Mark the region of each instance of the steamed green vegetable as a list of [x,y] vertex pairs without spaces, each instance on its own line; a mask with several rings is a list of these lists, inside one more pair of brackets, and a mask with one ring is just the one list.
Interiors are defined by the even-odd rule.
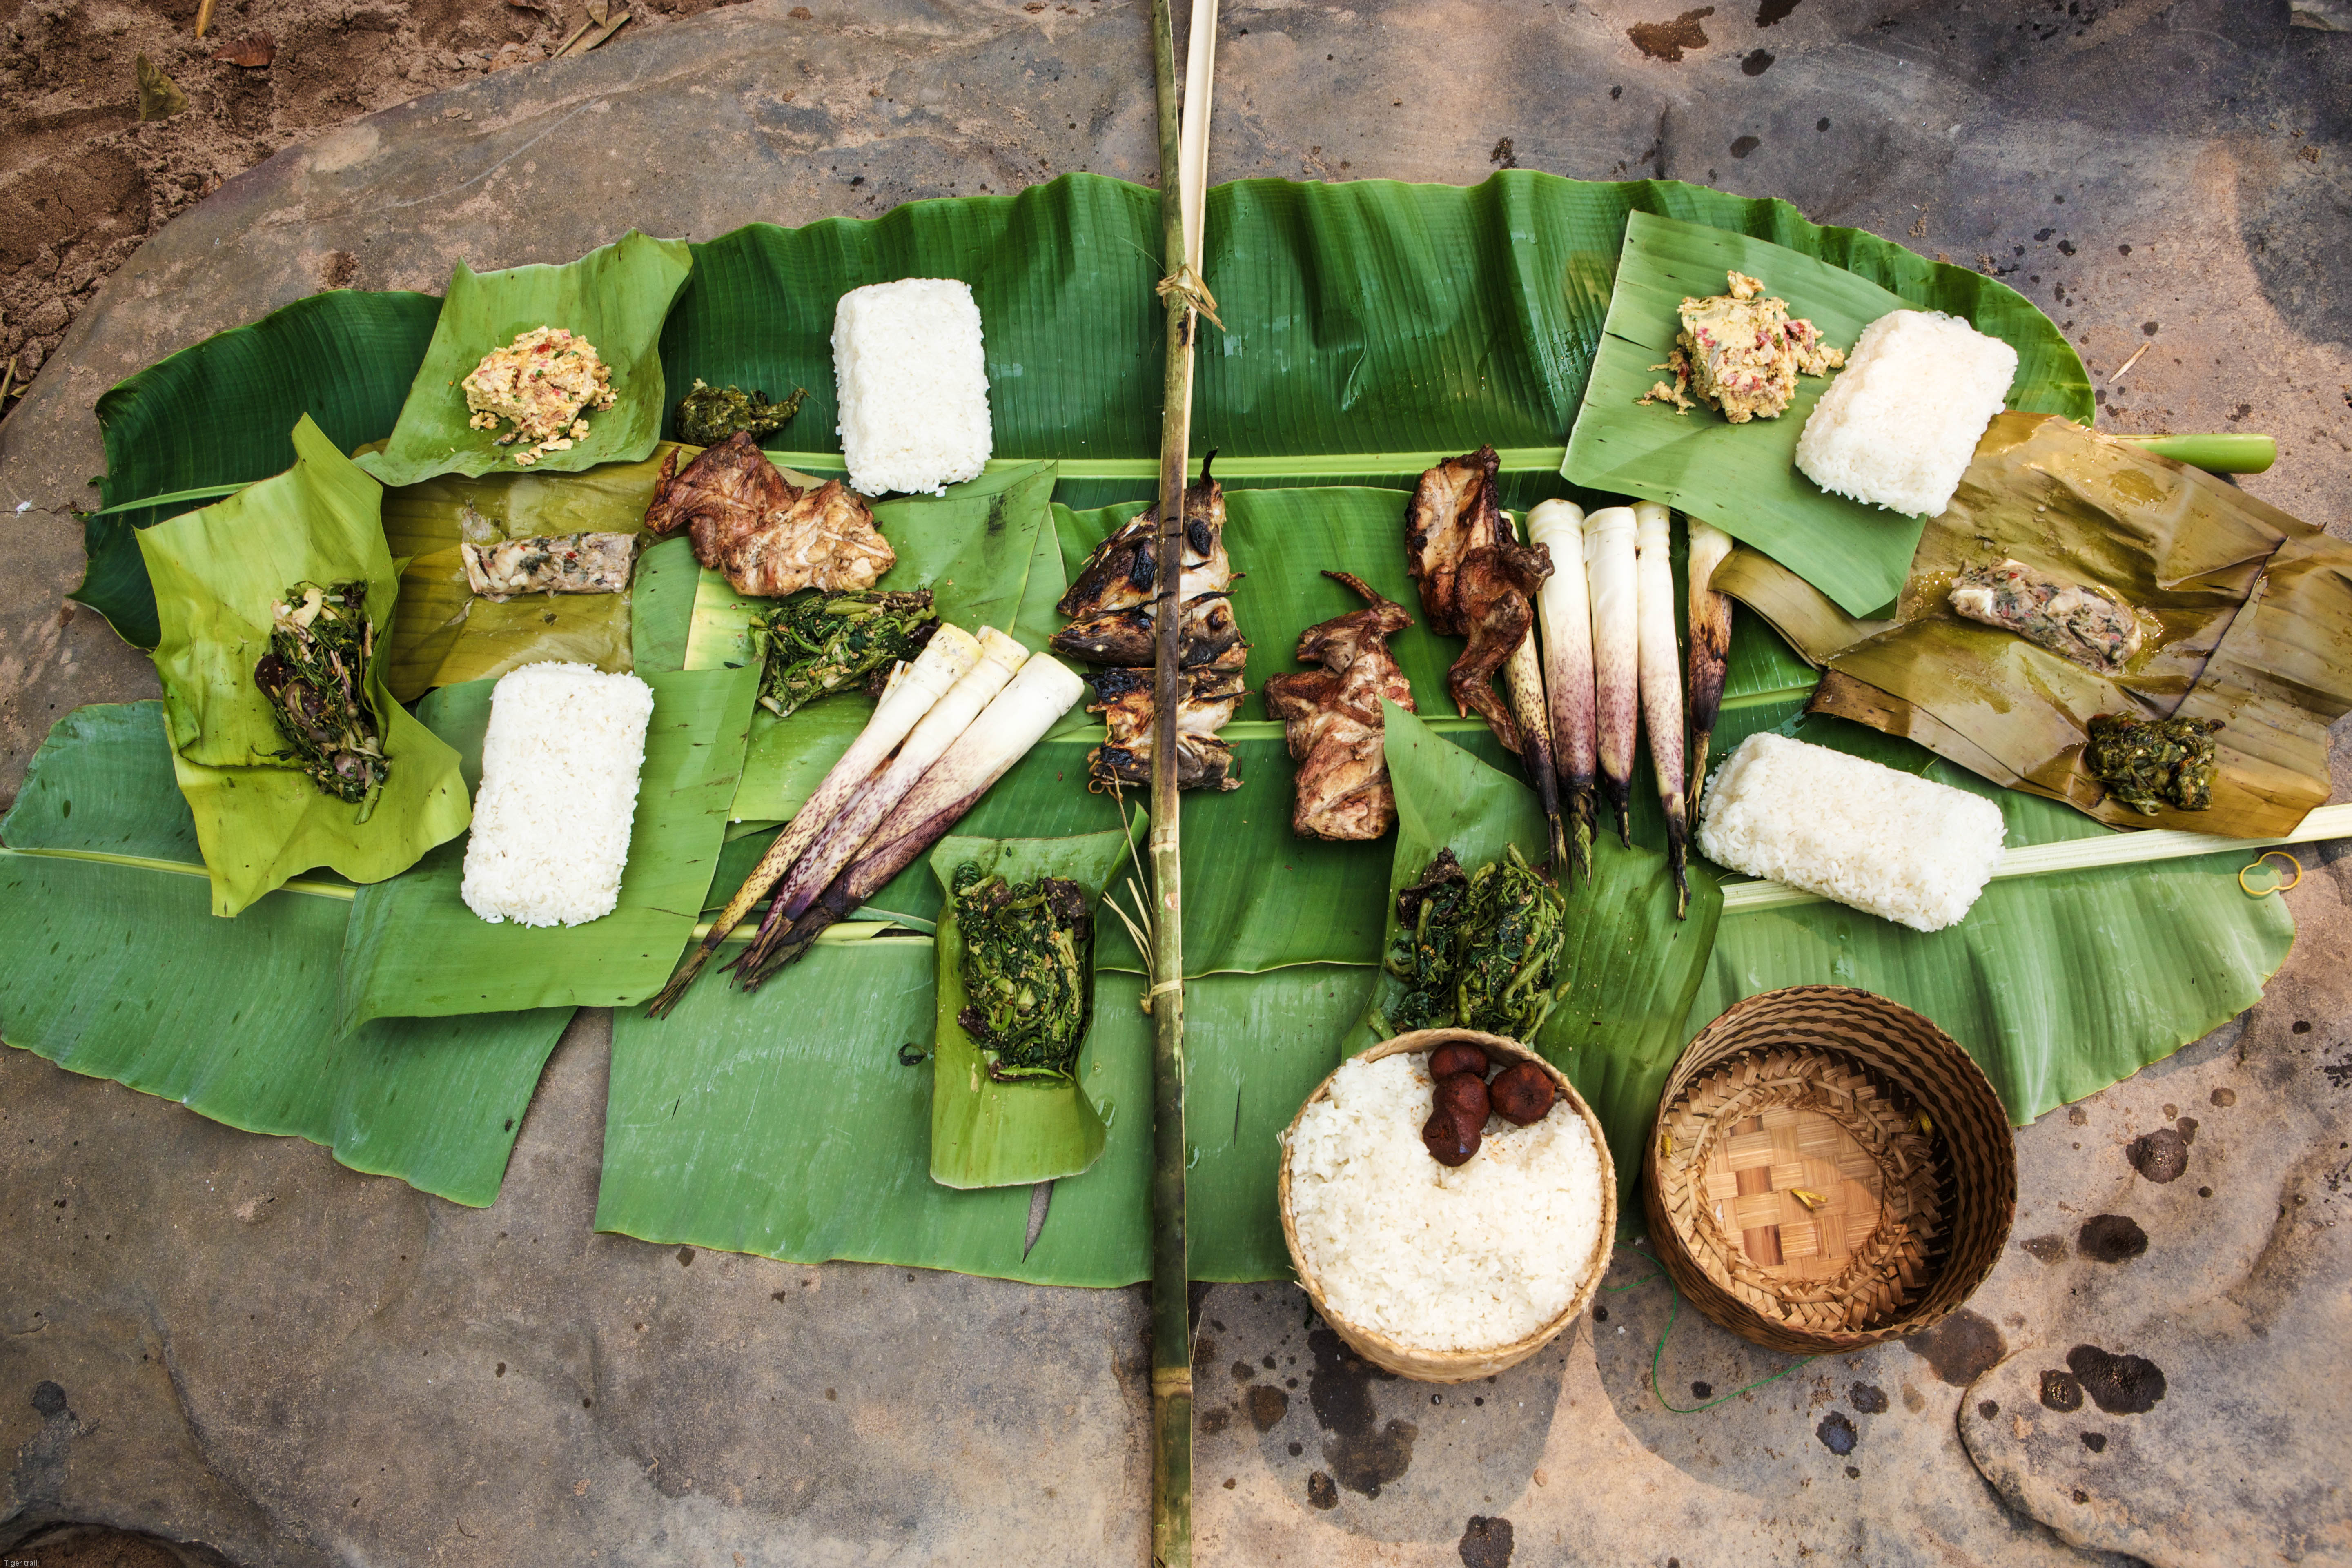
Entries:
[[1070,1079],[1085,1030],[1093,932],[1092,903],[1077,882],[1050,876],[1014,883],[968,862],[955,872],[952,899],[963,942],[962,977],[968,1000],[957,1021],[985,1055],[989,1077],[1000,1080]]
[[364,674],[374,649],[376,630],[365,613],[366,582],[355,581],[323,587],[308,582],[293,584],[283,600],[274,603],[270,651],[257,663],[254,680],[268,701],[290,749],[287,754],[327,795],[371,807],[390,769],[383,747],[380,721],[364,686]]
[[677,416],[677,438],[684,444],[706,447],[718,445],[738,433],[747,433],[761,440],[779,430],[797,414],[807,395],[806,388],[797,388],[782,402],[770,404],[762,392],[747,393],[733,385],[712,387],[697,376],[692,390],[680,401]]
[[911,658],[939,623],[929,590],[897,594],[879,590],[828,591],[812,588],[795,594],[757,615],[755,624],[765,649],[760,703],[782,718],[816,699],[844,689],[900,659]]

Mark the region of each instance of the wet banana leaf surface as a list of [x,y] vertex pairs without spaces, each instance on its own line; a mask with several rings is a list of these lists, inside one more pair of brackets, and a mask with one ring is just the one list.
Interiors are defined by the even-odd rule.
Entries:
[[[2284,835],[2327,797],[2326,728],[2352,707],[2352,548],[2204,473],[2058,419],[2011,413],[1994,421],[1949,510],[1927,527],[1894,615],[1886,623],[1852,621],[1771,562],[1736,554],[1724,587],[1770,620],[1829,672],[1815,708],[1911,739],[1993,782],[2071,805],[2110,826],[2164,827],[2248,837]],[[2095,669],[2014,632],[1959,616],[1950,601],[1956,577],[2006,559],[2055,581],[2105,588],[2137,613],[2146,641],[2118,669]],[[2082,761],[2091,721],[2098,715],[2220,721],[2210,807],[2141,811],[2119,799]]]
[[[1101,1156],[1108,1133],[1101,1113],[1086,1095],[1084,1053],[1093,1047],[1095,929],[1118,923],[1098,906],[1116,878],[1131,871],[1129,834],[1116,831],[1059,839],[982,839],[951,834],[934,847],[928,865],[947,897],[936,931],[936,1014],[929,1169],[933,1181],[959,1189],[1024,1184],[1081,1174]],[[1070,1062],[1010,1075],[1011,1060],[986,1034],[993,1012],[1045,1006],[1065,964],[1075,990],[1073,1016],[1055,1037],[1068,1040]],[[1041,903],[1055,881],[1072,889],[1083,922],[1054,921],[1066,942],[1058,952],[1046,931],[1024,928],[979,939],[992,944],[975,951],[957,890],[971,884],[985,893],[1033,892]],[[972,973],[986,973],[1004,993],[974,995],[966,984]]]
[[233,922],[212,916],[196,822],[174,788],[162,703],[85,706],[59,721],[37,754],[14,807],[0,826],[0,944],[12,957],[0,970],[0,1013],[7,1041],[71,1070],[175,1100],[213,1120],[253,1132],[296,1135],[331,1148],[339,1163],[477,1207],[491,1204],[542,1066],[572,1015],[570,1008],[373,1023],[345,1036],[337,1015],[336,972],[354,888],[331,875],[301,879],[261,898]]
[[1628,221],[1602,342],[1576,419],[1563,473],[1588,489],[1658,500],[1706,520],[1780,563],[1852,616],[1868,615],[1895,599],[1926,522],[1825,491],[1793,467],[1797,437],[1832,376],[1801,375],[1785,412],[1736,425],[1705,405],[1682,412],[1666,402],[1642,403],[1674,349],[1682,300],[1721,295],[1733,270],[1759,279],[1768,295],[1786,299],[1790,317],[1811,321],[1831,345],[1849,351],[1865,325],[1894,310],[1909,308],[1948,311],[2018,349],[2019,365],[2009,406],[2088,421],[2095,410],[2079,356],[2046,316],[2010,288],[1960,266],[1930,262],[1872,235],[1788,226],[1768,236],[1736,232],[1704,215],[1657,216],[1637,211]]
[[464,383],[488,353],[508,348],[519,335],[544,327],[562,329],[585,340],[610,373],[611,405],[581,411],[590,429],[526,467],[536,472],[574,472],[614,461],[633,462],[646,458],[660,437],[668,402],[658,344],[664,323],[692,268],[691,247],[685,242],[632,234],[562,266],[532,265],[478,275],[460,261],[453,272],[433,335],[382,451],[362,457],[362,464],[386,485],[399,486],[450,472],[472,475],[520,471],[515,460],[533,445],[528,439],[501,444],[512,427],[476,428]]
[[[324,866],[361,882],[396,875],[466,826],[470,808],[455,752],[395,703],[386,688],[387,637],[396,588],[377,510],[381,489],[305,418],[294,427],[295,466],[217,503],[142,531],[137,538],[153,583],[161,637],[155,652],[174,770],[196,825],[216,914],[234,915],[291,877]],[[278,604],[297,609],[300,585],[364,584],[360,633],[367,639],[364,669],[341,675],[360,710],[351,719],[382,752],[382,782],[356,802],[329,792],[310,774],[258,673],[274,654]],[[334,701],[315,691],[305,701]]]

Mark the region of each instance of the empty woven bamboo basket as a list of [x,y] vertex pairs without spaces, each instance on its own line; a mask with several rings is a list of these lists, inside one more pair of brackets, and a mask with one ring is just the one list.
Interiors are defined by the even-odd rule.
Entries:
[[[1507,1344],[1460,1351],[1423,1350],[1349,1321],[1331,1309],[1317,1273],[1301,1249],[1293,1217],[1289,1132],[1286,1131],[1277,1182],[1278,1208],[1287,1248],[1300,1284],[1324,1321],[1366,1361],[1411,1380],[1453,1384],[1495,1374],[1530,1357],[1569,1326],[1589,1306],[1605,1271],[1616,1228],[1616,1180],[1609,1149],[1598,1119],[1556,1068],[1516,1039],[1455,1027],[1409,1032],[1366,1049],[1361,1059],[1377,1059],[1401,1052],[1426,1053],[1455,1040],[1478,1046],[1496,1068],[1531,1061],[1553,1079],[1558,1097],[1549,1114],[1581,1117],[1598,1152],[1602,1205],[1597,1238],[1581,1284],[1561,1311],[1539,1330]],[[1328,1075],[1300,1109],[1328,1097],[1332,1080]]]
[[1691,1041],[1668,1081],[1644,1158],[1644,1205],[1654,1245],[1678,1288],[1709,1319],[1752,1342],[1791,1353],[1837,1353],[1920,1331],[1956,1310],[1985,1279],[2004,1248],[2015,1211],[2016,1171],[2011,1129],[1997,1093],[1968,1053],[1926,1018],[1883,997],[1849,988],[1807,985],[1740,1001]]

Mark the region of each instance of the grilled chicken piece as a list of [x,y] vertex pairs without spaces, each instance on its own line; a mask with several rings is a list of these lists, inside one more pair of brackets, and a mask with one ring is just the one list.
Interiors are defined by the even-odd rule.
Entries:
[[1498,543],[1468,552],[1462,559],[1455,582],[1457,609],[1467,634],[1467,646],[1448,671],[1447,685],[1461,715],[1475,710],[1506,748],[1517,754],[1522,747],[1517,727],[1509,708],[1493,688],[1492,679],[1527,638],[1535,621],[1534,596],[1553,570],[1548,546],[1522,544],[1506,535]]
[[810,491],[791,490],[791,504],[769,514],[755,530],[735,535],[714,562],[739,593],[752,597],[781,597],[811,586],[831,591],[867,589],[897,562],[894,551],[876,528],[873,513],[862,499],[838,481],[828,481]]
[[723,572],[739,593],[752,597],[780,597],[810,586],[836,591],[868,588],[896,563],[895,552],[876,529],[872,511],[862,498],[837,480],[804,491],[787,481],[748,433],[739,433],[698,456],[682,473],[676,471],[676,450],[666,458],[646,520],[646,529],[661,538],[687,530],[698,563]]
[[[1158,510],[1156,504],[1121,528],[1091,552],[1055,608],[1066,617],[1081,621],[1151,604],[1157,581]],[[1185,547],[1179,596],[1185,600],[1227,589],[1234,578],[1222,537],[1226,517],[1222,487],[1211,478],[1205,460],[1202,476],[1185,489]]]
[[[1176,714],[1180,788],[1238,789],[1241,781],[1232,776],[1233,758],[1229,749],[1213,733],[1230,720],[1246,692],[1240,669],[1204,667],[1183,672],[1185,689]],[[1100,700],[1086,710],[1105,715],[1108,731],[1105,743],[1089,753],[1090,773],[1098,782],[1149,784],[1153,743],[1153,669],[1113,668],[1087,676]]]
[[[1152,664],[1156,653],[1154,616],[1150,607],[1107,613],[1074,623],[1049,638],[1049,648],[1059,655],[1092,663],[1130,667]],[[1227,594],[1205,593],[1182,602],[1179,647],[1179,668],[1189,668],[1203,666],[1239,668],[1244,663],[1249,643],[1243,637]]]
[[1548,547],[1521,545],[1504,529],[1496,497],[1497,454],[1490,446],[1424,471],[1405,515],[1408,568],[1418,586],[1429,626],[1442,634],[1466,637],[1469,644],[1449,671],[1448,687],[1460,714],[1476,710],[1505,746],[1517,753],[1521,748],[1516,721],[1491,682],[1523,641],[1534,621],[1533,595],[1552,570]]
[[1405,521],[1408,570],[1417,584],[1428,626],[1442,635],[1461,636],[1468,629],[1454,584],[1465,557],[1473,551],[1495,545],[1502,539],[1496,481],[1500,458],[1493,447],[1487,446],[1424,471],[1410,501]]
[[1368,840],[1381,837],[1395,820],[1394,795],[1385,765],[1381,696],[1412,712],[1415,704],[1409,681],[1388,649],[1387,638],[1412,625],[1408,612],[1349,574],[1324,573],[1367,599],[1368,606],[1319,624],[1302,635],[1297,652],[1299,661],[1322,665],[1322,669],[1282,674],[1268,679],[1264,693],[1267,712],[1285,722],[1288,750],[1297,763],[1293,831],[1300,837],[1336,840]]
[[729,535],[755,526],[770,513],[789,505],[794,491],[750,435],[740,433],[698,455],[681,474],[677,468],[677,453],[675,448],[665,458],[644,525],[656,536],[665,538],[689,528],[697,539],[697,559],[703,559],[704,534]]

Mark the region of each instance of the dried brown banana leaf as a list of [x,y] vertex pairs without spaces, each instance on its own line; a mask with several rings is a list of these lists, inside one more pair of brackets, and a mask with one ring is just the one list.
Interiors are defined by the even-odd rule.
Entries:
[[[2169,827],[2248,837],[2284,834],[2327,797],[2326,728],[2352,707],[2352,548],[2209,475],[2053,416],[2010,413],[1992,423],[1949,510],[1927,526],[1891,622],[1858,622],[1773,561],[1742,548],[1717,570],[1717,585],[1764,616],[1826,674],[1810,706],[1915,741],[1993,781],[2069,804],[2111,826]],[[1958,616],[1948,597],[1958,572],[2009,557],[2052,577],[2109,587],[2141,612],[2147,645],[2114,676],[2096,673],[2021,637]],[[2089,719],[2099,713],[2220,720],[2220,772],[2210,809],[2144,815],[2116,800],[2080,763]]]

